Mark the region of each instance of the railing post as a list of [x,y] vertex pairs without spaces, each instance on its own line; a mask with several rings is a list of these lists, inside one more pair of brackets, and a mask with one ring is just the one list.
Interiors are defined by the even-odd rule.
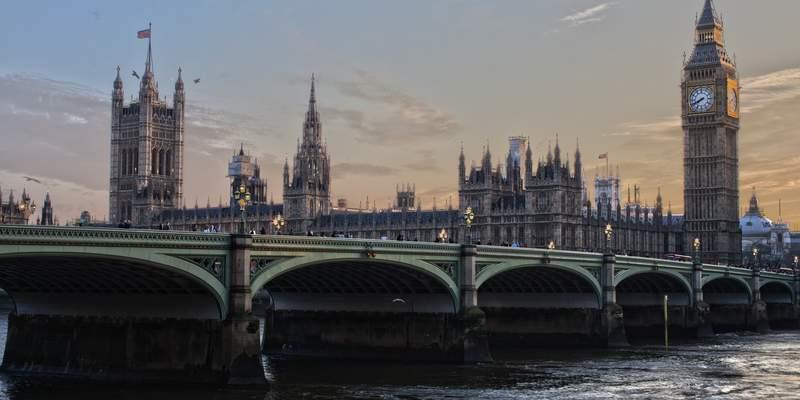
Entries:
[[754,265],[752,271],[751,285],[752,301],[748,318],[748,328],[763,333],[769,331],[769,322],[766,303],[762,299],[760,289],[760,283],[761,273],[760,268],[756,265]]
[[463,337],[463,361],[467,363],[488,362],[492,361],[488,343],[488,333],[486,329],[486,315],[478,306],[478,297],[476,285],[476,268],[477,246],[469,244],[462,244],[461,249],[458,280],[460,295],[459,313],[460,327]]
[[249,269],[252,238],[249,234],[232,234],[231,239],[229,285],[229,309],[227,318],[223,323],[222,347],[223,361],[223,370],[226,375],[228,384],[262,384],[266,382],[261,360],[261,355],[258,320],[252,316],[252,298]]
[[602,256],[601,276],[602,298],[603,307],[601,312],[600,331],[600,336],[608,347],[624,347],[628,345],[625,331],[623,309],[616,302],[616,293],[614,281],[615,272],[616,256],[608,250]]
[[466,244],[461,246],[461,257],[459,278],[460,300],[460,307],[462,312],[472,307],[477,307],[477,302],[476,275],[476,269],[477,247],[474,245]]
[[703,276],[704,266],[698,257],[694,257],[692,263],[692,277],[691,281],[693,298],[693,302],[692,317],[697,328],[696,333],[697,337],[709,337],[713,336],[713,328],[711,322],[710,311],[710,305],[704,302],[703,291]]
[[616,259],[615,255],[607,251],[602,257],[601,279],[603,303],[604,306],[615,305],[616,303],[616,294],[614,282],[615,269]]

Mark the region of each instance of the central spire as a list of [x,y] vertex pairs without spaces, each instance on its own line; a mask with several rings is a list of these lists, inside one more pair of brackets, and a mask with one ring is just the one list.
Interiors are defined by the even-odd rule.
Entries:
[[698,27],[702,27],[721,26],[722,22],[718,15],[716,11],[712,0],[706,0],[704,6],[703,10],[697,24]]
[[314,104],[316,103],[315,94],[315,75],[316,74],[312,73],[310,95],[309,104]]

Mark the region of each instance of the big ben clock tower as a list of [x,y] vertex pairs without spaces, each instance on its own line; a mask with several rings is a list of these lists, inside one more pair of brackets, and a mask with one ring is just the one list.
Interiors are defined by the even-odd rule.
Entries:
[[739,264],[741,259],[741,234],[738,221],[738,159],[739,95],[738,76],[734,62],[727,53],[724,44],[724,28],[711,0],[706,0],[702,13],[696,25],[695,46],[690,58],[685,63],[681,88],[682,94],[682,125],[684,133],[684,173],[685,237],[684,249],[692,249],[691,244],[695,238],[700,238],[700,255],[704,262],[715,262],[723,264]]

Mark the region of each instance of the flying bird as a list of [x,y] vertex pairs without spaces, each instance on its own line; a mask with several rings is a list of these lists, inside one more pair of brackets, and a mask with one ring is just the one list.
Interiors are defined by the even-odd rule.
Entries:
[[198,79],[194,79],[193,82],[196,84],[200,82],[200,78],[196,78]]
[[136,71],[134,69],[132,72],[132,76],[136,77],[137,79],[141,79],[140,78]]
[[43,183],[39,180],[38,179],[27,176],[23,176],[23,177],[26,181],[30,181],[35,182],[40,184]]

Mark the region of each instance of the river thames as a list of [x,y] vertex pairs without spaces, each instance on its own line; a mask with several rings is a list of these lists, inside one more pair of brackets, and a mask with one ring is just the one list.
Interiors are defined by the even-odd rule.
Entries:
[[290,399],[388,399],[392,400],[435,399],[663,399],[689,398],[710,399],[800,399],[800,332],[781,332],[764,335],[722,335],[702,342],[673,345],[666,352],[662,346],[646,345],[611,351],[536,351],[494,354],[501,361],[491,364],[472,366],[406,363],[402,364],[321,361],[273,361],[267,366],[272,383],[271,390],[236,389],[206,386],[186,386],[118,385],[60,380],[55,378],[0,375],[0,399],[16,400],[31,399],[119,400],[138,399],[156,400],[165,399],[194,400],[241,399],[277,400]]

